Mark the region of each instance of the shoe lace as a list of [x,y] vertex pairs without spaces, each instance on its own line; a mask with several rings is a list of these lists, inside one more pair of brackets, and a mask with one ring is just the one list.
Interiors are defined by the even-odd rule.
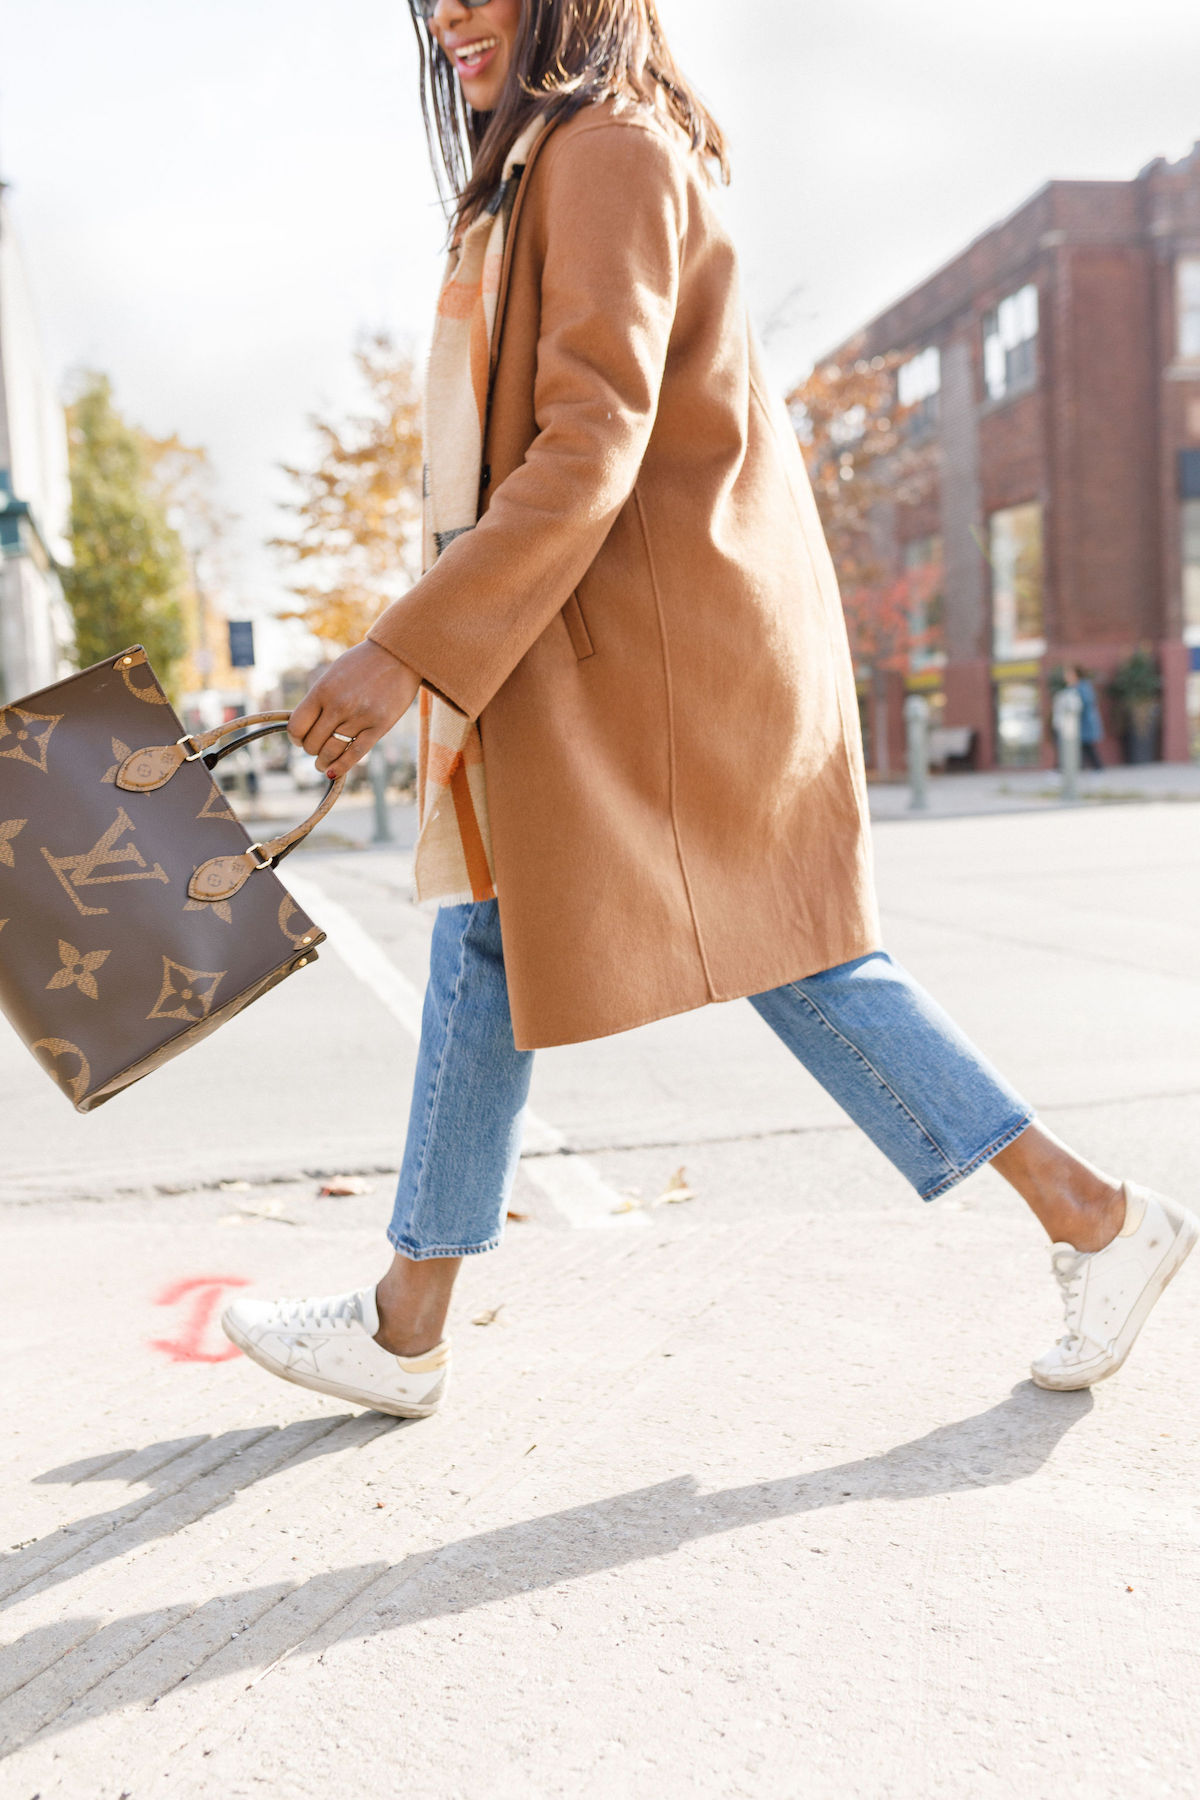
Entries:
[[1058,1341],[1064,1348],[1073,1349],[1083,1340],[1079,1330],[1082,1302],[1080,1285],[1087,1254],[1068,1247],[1059,1247],[1052,1252],[1052,1268],[1062,1294],[1066,1332]]
[[278,1300],[280,1322],[286,1329],[301,1332],[327,1330],[340,1327],[344,1328],[361,1321],[357,1293],[352,1292],[340,1295]]

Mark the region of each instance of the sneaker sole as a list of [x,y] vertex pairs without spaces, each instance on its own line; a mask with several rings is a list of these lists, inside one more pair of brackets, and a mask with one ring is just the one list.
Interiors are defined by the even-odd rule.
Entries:
[[1124,1328],[1117,1340],[1118,1355],[1094,1374],[1082,1372],[1074,1379],[1053,1380],[1038,1372],[1035,1365],[1031,1367],[1032,1380],[1041,1388],[1053,1391],[1077,1391],[1091,1386],[1117,1373],[1125,1362],[1154,1306],[1194,1248],[1200,1233],[1200,1225],[1192,1215],[1186,1214],[1167,1254],[1147,1283],[1129,1315]]
[[315,1376],[310,1376],[284,1366],[263,1352],[232,1322],[222,1316],[221,1327],[226,1336],[251,1360],[268,1372],[289,1383],[349,1401],[370,1410],[405,1419],[421,1419],[431,1417],[438,1409],[445,1394],[447,1378],[445,1374],[432,1402],[407,1404],[389,1402],[359,1390]]

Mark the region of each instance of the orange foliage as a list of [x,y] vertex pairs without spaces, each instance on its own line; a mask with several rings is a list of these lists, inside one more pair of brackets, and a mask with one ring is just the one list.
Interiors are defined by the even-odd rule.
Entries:
[[285,507],[294,517],[295,529],[271,542],[298,565],[301,578],[290,584],[303,606],[279,616],[300,619],[315,636],[341,649],[360,642],[382,610],[408,588],[419,572],[422,477],[421,401],[413,360],[381,333],[363,343],[354,356],[368,396],[368,410],[340,422],[316,417],[310,420],[318,441],[318,457],[311,468],[284,467],[300,493]]
[[933,646],[936,628],[928,622],[940,587],[941,569],[934,563],[898,574],[891,519],[893,508],[920,496],[930,482],[932,447],[911,432],[909,414],[897,404],[895,372],[905,357],[895,354],[820,365],[789,395],[789,408],[799,436],[841,588],[849,635],[856,664],[907,670],[912,653]]

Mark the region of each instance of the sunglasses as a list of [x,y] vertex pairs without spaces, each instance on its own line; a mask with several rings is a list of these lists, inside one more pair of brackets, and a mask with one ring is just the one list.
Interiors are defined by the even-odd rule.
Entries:
[[[427,23],[434,15],[437,9],[438,0],[412,0],[413,8],[418,17]],[[476,9],[488,4],[490,0],[460,0],[460,4],[472,9]]]

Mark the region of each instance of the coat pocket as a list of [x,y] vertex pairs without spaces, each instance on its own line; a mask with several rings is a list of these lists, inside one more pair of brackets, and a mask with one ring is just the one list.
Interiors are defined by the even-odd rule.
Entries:
[[576,591],[571,595],[561,610],[561,615],[577,659],[582,661],[596,652],[588,631]]

